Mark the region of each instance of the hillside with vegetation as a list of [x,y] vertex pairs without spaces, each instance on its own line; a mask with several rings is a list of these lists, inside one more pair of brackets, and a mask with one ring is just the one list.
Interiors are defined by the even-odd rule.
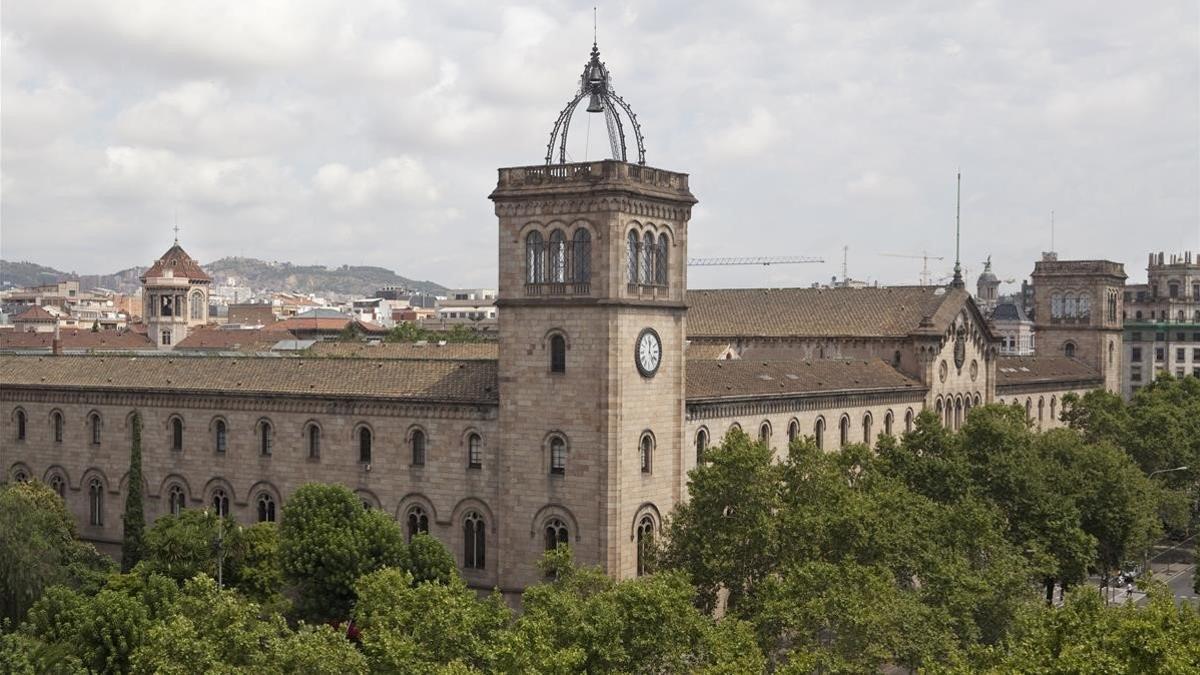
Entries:
[[[343,265],[337,268],[318,265],[295,265],[289,262],[278,262],[242,257],[225,257],[202,266],[219,284],[232,277],[242,286],[247,286],[256,291],[288,291],[306,294],[336,294],[345,296],[366,297],[383,287],[396,286],[432,294],[445,294],[448,288],[430,280],[413,280],[383,267]],[[78,280],[84,289],[97,287],[131,293],[140,287],[139,277],[147,268],[135,267],[108,274],[77,274],[26,261],[13,262],[0,260],[0,288],[23,287],[54,283],[61,280]]]

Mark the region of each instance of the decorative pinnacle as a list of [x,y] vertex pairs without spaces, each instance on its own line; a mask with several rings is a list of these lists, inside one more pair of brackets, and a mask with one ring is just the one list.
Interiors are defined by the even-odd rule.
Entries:
[[960,224],[961,202],[961,170],[957,174],[956,205],[956,252],[953,279],[951,283],[951,287],[958,288],[964,288],[965,284],[963,279],[960,258],[960,239],[961,229]]

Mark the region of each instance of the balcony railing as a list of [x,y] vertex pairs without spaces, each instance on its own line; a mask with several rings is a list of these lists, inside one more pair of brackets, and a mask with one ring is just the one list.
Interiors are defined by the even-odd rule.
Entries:
[[525,295],[534,297],[551,296],[585,296],[590,294],[590,282],[545,282],[541,283],[525,283]]

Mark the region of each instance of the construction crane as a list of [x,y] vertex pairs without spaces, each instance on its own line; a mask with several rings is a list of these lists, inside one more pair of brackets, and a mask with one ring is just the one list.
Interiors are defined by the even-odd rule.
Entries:
[[921,255],[905,254],[882,253],[883,256],[913,259],[921,259],[923,263],[920,277],[921,285],[926,286],[930,285],[930,272],[928,266],[929,260],[941,261],[945,259],[944,256],[931,256],[924,250]]
[[815,257],[787,256],[783,257],[726,257],[704,258],[688,258],[687,266],[722,266],[745,265],[760,265],[764,266],[790,264],[824,263],[823,259]]

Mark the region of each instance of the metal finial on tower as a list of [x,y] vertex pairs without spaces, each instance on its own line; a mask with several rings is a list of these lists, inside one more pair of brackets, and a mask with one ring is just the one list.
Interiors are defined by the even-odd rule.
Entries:
[[956,201],[956,250],[954,270],[954,274],[951,286],[957,288],[963,288],[965,285],[962,275],[962,271],[960,259],[960,249],[961,229],[960,225],[961,203],[961,170],[957,174]]
[[178,237],[180,229],[178,225],[177,218],[174,227],[172,228],[174,232],[174,244],[177,245],[179,244],[179,237]]
[[547,165],[554,163],[557,148],[557,162],[566,163],[566,146],[571,120],[576,109],[586,96],[588,100],[586,112],[604,114],[613,159],[628,161],[626,145],[625,124],[629,125],[637,144],[638,164],[645,164],[644,140],[636,116],[629,105],[614,91],[606,65],[601,61],[596,38],[596,16],[594,7],[594,41],[589,60],[585,66],[577,93],[560,113],[554,125],[547,147],[545,160]]

